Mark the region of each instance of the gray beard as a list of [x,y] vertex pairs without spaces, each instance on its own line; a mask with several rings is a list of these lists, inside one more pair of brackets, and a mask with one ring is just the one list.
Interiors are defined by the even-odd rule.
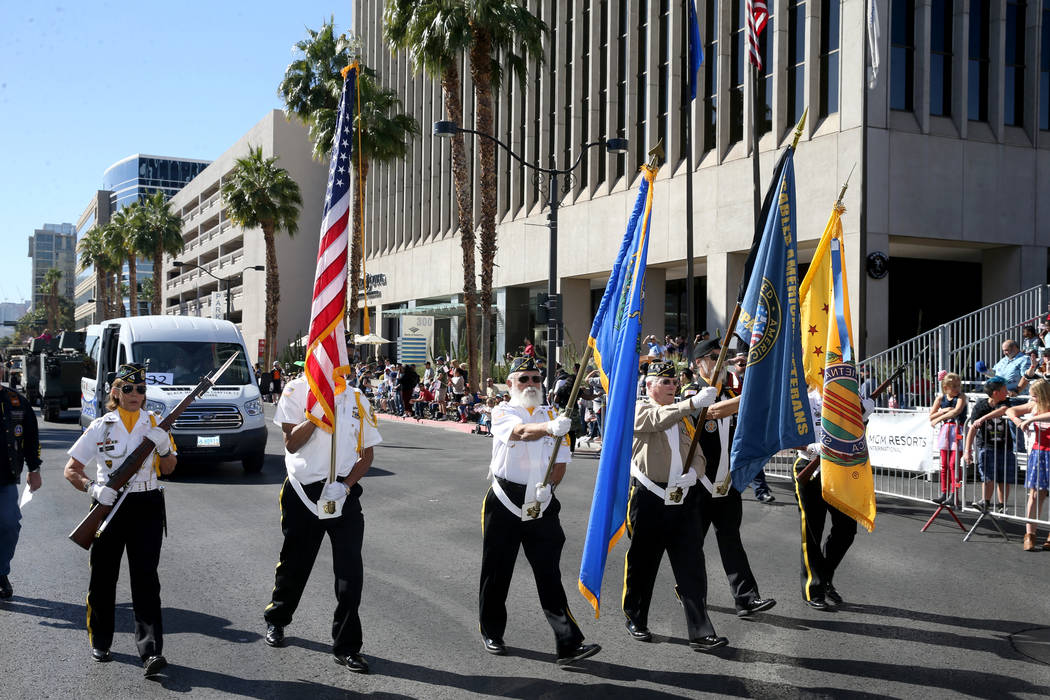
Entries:
[[511,397],[510,404],[533,409],[538,407],[542,401],[542,392],[537,388],[531,386],[523,390],[516,387],[510,387],[509,390]]

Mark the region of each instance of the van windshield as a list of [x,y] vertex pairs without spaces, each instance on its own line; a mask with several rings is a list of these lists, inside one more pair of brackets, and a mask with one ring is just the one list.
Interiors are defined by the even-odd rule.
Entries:
[[218,385],[244,385],[254,383],[254,374],[249,368],[241,346],[236,343],[223,343],[166,341],[162,342],[139,342],[132,345],[134,361],[147,365],[147,383],[158,385],[197,385],[204,376],[210,374],[219,367],[235,352],[241,352],[238,357],[219,379]]

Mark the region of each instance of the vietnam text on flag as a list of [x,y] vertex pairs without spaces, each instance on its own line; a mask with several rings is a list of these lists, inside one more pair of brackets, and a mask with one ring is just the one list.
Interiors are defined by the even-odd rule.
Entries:
[[311,317],[305,366],[305,373],[311,390],[307,400],[307,417],[325,431],[332,432],[335,420],[334,407],[335,396],[345,390],[344,372],[349,371],[343,323],[346,306],[347,263],[349,234],[349,214],[352,191],[353,128],[359,66],[355,61],[345,72],[330,165],[328,185],[324,203],[311,309]]
[[816,336],[805,342],[809,352],[822,360],[820,383],[823,393],[821,417],[821,482],[823,498],[837,509],[853,518],[869,531],[873,530],[876,510],[873,480],[858,389],[858,378],[853,347],[852,332],[841,220],[842,206],[836,204],[818,248],[817,254],[803,282],[802,306],[811,308],[811,316],[829,308],[831,314],[824,312],[826,328],[823,349],[816,345]]
[[599,613],[602,581],[608,553],[625,531],[639,363],[638,343],[641,329],[642,298],[653,196],[652,184],[658,170],[644,166],[644,176],[620,249],[588,338],[607,396],[604,441],[596,478],[578,585],[580,592],[593,606],[597,617]]
[[781,449],[805,446],[812,441],[813,429],[809,411],[801,357],[793,159],[794,149],[790,147],[783,157],[778,176],[770,183],[776,194],[772,200],[767,193],[766,201],[771,203],[765,217],[762,236],[741,305],[740,321],[735,331],[749,342],[747,366],[742,386],[737,425],[731,452],[731,473],[735,489],[743,492],[770,457]]

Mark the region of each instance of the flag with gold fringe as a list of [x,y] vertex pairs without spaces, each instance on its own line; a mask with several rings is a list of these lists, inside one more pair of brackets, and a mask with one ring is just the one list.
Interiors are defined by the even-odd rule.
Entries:
[[577,588],[599,615],[602,582],[608,554],[625,531],[637,384],[639,372],[639,344],[644,283],[653,199],[653,181],[657,173],[657,168],[642,166],[643,178],[625,234],[591,329],[588,344],[593,348],[595,361],[607,396],[603,444],[596,477]]
[[869,531],[873,530],[876,511],[873,478],[861,409],[847,280],[844,262],[844,245],[841,218],[844,208],[837,202],[801,288],[807,383],[822,390],[823,400],[821,415],[821,469],[822,495],[828,503],[854,519]]

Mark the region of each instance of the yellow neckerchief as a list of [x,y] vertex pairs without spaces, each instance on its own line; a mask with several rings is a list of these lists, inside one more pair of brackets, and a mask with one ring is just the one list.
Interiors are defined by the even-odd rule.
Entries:
[[119,406],[117,406],[118,414],[125,429],[129,436],[132,432],[139,419],[139,411],[131,412],[126,410]]
[[[737,396],[737,392],[732,389],[727,383],[723,383],[721,391],[728,395],[728,398],[734,398]],[[700,372],[698,370],[697,374],[707,385],[711,387],[715,386],[710,379]]]

